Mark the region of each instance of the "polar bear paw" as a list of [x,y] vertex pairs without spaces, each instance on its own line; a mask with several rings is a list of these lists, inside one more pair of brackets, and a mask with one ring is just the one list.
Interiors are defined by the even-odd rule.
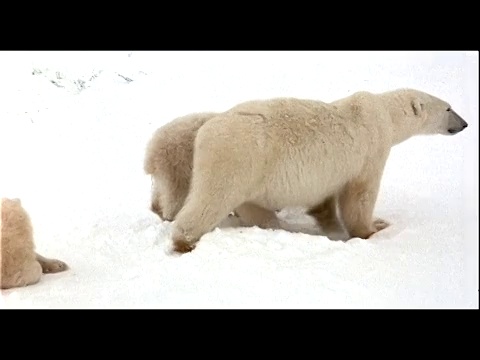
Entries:
[[39,260],[39,262],[42,268],[42,272],[46,274],[49,273],[56,273],[68,270],[68,268],[69,268],[67,264],[59,260],[53,259],[47,259],[43,260]]
[[173,251],[177,253],[183,254],[189,252],[190,252],[195,249],[195,244],[191,242],[189,242],[184,239],[178,239],[173,242]]
[[382,219],[378,218],[375,220],[374,220],[373,224],[377,232],[382,230],[390,226],[390,223]]

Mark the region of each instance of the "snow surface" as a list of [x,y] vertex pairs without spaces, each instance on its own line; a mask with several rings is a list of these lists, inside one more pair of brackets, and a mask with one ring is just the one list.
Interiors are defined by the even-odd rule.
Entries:
[[[478,308],[478,52],[303,52],[0,52],[0,197],[19,197],[32,218],[38,253],[66,261],[72,269],[63,273],[44,275],[37,285],[2,291],[0,307],[11,308]],[[393,148],[384,175],[375,213],[393,224],[369,240],[332,241],[320,234],[313,221],[297,209],[285,209],[281,214],[288,227],[305,229],[303,233],[223,226],[204,236],[193,252],[180,256],[167,255],[172,226],[149,211],[150,179],[143,172],[144,148],[153,130],[176,117],[198,111],[223,111],[240,102],[253,99],[286,96],[332,101],[360,90],[379,92],[402,87],[416,88],[446,99],[470,125],[464,132],[454,136],[425,136],[413,138]]]

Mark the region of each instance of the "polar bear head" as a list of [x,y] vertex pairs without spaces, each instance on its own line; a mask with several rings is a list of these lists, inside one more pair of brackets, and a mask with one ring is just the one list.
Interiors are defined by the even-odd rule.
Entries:
[[396,144],[412,136],[424,134],[425,135],[432,134],[453,135],[458,133],[465,129],[468,125],[464,119],[452,109],[451,105],[445,101],[427,93],[412,89],[403,89],[385,93],[390,108],[390,112],[395,129]]
[[418,91],[412,91],[412,98],[411,103],[413,114],[420,122],[421,133],[426,134],[434,134],[453,135],[458,133],[465,129],[468,125],[466,121],[453,110],[450,104],[434,96]]
[[31,230],[30,218],[26,211],[22,208],[21,200],[17,198],[13,199],[7,198],[1,198],[1,211],[2,237],[12,233],[22,233],[25,231],[30,232]]

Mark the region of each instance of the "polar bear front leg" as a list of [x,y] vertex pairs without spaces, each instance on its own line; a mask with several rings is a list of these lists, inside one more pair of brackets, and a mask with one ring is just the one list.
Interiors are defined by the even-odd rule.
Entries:
[[182,207],[188,194],[189,188],[189,179],[176,179],[172,176],[171,178],[164,181],[164,186],[162,190],[161,199],[162,206],[163,220],[173,221]]
[[160,194],[156,192],[152,192],[151,200],[151,204],[150,209],[153,213],[157,214],[162,220],[164,219],[163,214],[160,197]]
[[152,174],[151,197],[151,203],[150,210],[154,213],[158,215],[162,220],[164,219],[163,214],[161,198],[161,193],[159,187],[159,180],[153,175]]
[[359,177],[348,182],[340,193],[339,200],[339,206],[341,215],[345,226],[350,236],[367,239],[375,233],[387,227],[389,224],[385,221],[381,219],[373,219],[373,211],[377,198],[386,158],[380,165],[377,161],[374,165],[369,166]]

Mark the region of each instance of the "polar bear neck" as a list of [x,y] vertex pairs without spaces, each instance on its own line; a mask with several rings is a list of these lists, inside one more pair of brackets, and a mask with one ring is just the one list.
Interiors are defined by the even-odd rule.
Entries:
[[413,105],[413,99],[411,91],[407,89],[403,90],[399,90],[387,92],[379,95],[382,104],[385,104],[387,112],[390,116],[390,120],[392,124],[393,135],[392,142],[392,146],[396,145],[403,142],[411,137],[422,133],[421,129],[423,122],[423,114],[416,114]]

